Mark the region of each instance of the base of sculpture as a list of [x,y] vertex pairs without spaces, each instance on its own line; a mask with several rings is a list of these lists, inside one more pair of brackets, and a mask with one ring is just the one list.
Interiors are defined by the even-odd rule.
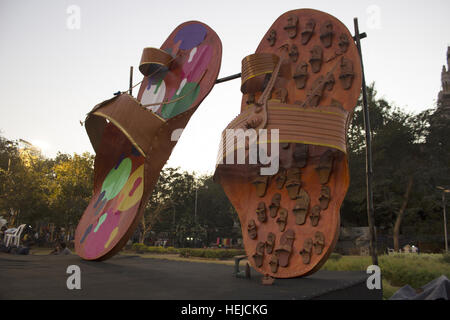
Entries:
[[[118,256],[104,262],[96,262],[84,261],[75,255],[67,256],[20,256],[0,253],[0,265],[2,265],[2,287],[0,291],[0,299],[143,299],[186,300],[295,300],[322,299],[382,299],[382,290],[368,290],[366,284],[368,275],[364,272],[343,272],[322,270],[308,277],[288,279],[276,279],[272,285],[262,285],[263,276],[252,269],[250,279],[236,278],[233,274],[234,266],[211,263],[201,263],[144,258],[128,256]],[[66,285],[69,275],[66,271],[69,265],[78,265],[81,271],[81,290],[69,290]]]

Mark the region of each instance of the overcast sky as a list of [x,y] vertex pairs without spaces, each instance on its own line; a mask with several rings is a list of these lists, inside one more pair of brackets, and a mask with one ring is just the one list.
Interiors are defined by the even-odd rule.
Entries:
[[[359,17],[361,31],[365,31],[369,37],[363,40],[363,53],[367,83],[374,81],[380,96],[409,112],[415,113],[435,106],[437,95],[440,89],[440,77],[442,66],[446,61],[447,47],[450,43],[450,4],[449,0],[407,1],[348,1],[303,1],[269,0],[245,1],[239,0],[215,1],[209,0],[173,1],[133,0],[124,1],[100,0],[90,1],[40,0],[0,0],[0,130],[2,135],[12,139],[25,139],[41,147],[44,154],[52,158],[59,151],[69,153],[93,152],[84,128],[79,123],[95,104],[111,97],[113,93],[128,87],[130,65],[135,66],[134,78],[137,83],[142,77],[137,68],[143,48],[149,46],[159,47],[178,25],[188,20],[199,20],[209,25],[221,38],[223,46],[222,66],[219,78],[240,72],[240,64],[243,57],[254,52],[262,37],[274,21],[286,11],[303,8],[312,8],[327,12],[338,18],[353,32],[353,17]],[[202,173],[213,173],[221,130],[240,112],[240,79],[216,85],[191,119],[167,164]]]

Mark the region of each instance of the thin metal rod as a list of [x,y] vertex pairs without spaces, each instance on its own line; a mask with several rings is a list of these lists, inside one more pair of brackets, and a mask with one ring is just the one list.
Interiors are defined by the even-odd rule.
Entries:
[[130,74],[129,89],[129,93],[132,97],[133,81],[133,66],[130,66]]
[[195,191],[195,204],[194,219],[194,223],[196,223],[197,219],[197,206],[198,190],[198,186]]
[[237,73],[239,74],[236,74],[229,76],[219,79],[217,79],[215,83],[218,84],[216,83],[221,83],[236,79],[241,77],[241,73]]
[[[359,34],[359,38],[360,40],[366,38],[367,36],[368,35],[364,32]],[[355,35],[353,38],[354,41],[357,41],[357,37]]]
[[447,228],[446,211],[446,205],[445,190],[443,190],[442,198],[443,204],[443,209],[444,227],[444,232],[445,248],[445,252],[448,253],[448,245],[447,232]]
[[367,200],[367,211],[370,236],[370,250],[372,258],[372,262],[374,265],[378,265],[377,248],[377,243],[375,231],[374,209],[373,204],[373,193],[372,186],[373,176],[372,157],[371,134],[370,118],[369,113],[367,97],[367,92],[361,46],[358,19],[354,17],[354,24],[356,43],[360,58],[362,73],[362,83],[363,105],[364,125],[365,131],[366,153],[366,182],[367,192],[366,196]]

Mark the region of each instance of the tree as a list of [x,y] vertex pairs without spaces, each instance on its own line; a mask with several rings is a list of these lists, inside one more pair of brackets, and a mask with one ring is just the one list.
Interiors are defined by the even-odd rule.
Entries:
[[67,228],[76,226],[84,211],[88,205],[92,195],[93,185],[93,172],[94,156],[88,153],[84,153],[81,155],[75,154],[72,156],[65,154],[58,154],[53,163],[51,175],[52,177],[50,187],[50,192],[48,196],[49,200],[49,206],[51,210],[51,220],[56,224]]
[[206,228],[207,232],[206,236],[208,243],[214,242],[218,237],[223,238],[236,238],[241,237],[241,230],[235,226],[239,226],[239,218],[234,208],[220,185],[213,181],[213,177],[204,175],[200,180],[201,182],[198,189],[197,214],[197,218],[200,224]]
[[10,216],[9,225],[16,225],[23,223],[31,224],[36,220],[48,213],[48,204],[47,200],[49,180],[49,173],[50,169],[49,162],[39,154],[29,157],[29,153],[19,149],[17,141],[13,141],[0,137],[0,211],[7,216],[10,212],[14,214]]
[[[421,193],[425,192],[424,188],[426,175],[423,174],[427,169],[427,154],[424,147],[428,128],[428,122],[423,114],[417,115],[409,114],[397,108],[392,107],[385,99],[377,99],[374,83],[368,89],[368,100],[371,118],[373,165],[374,170],[373,187],[374,208],[376,215],[376,225],[380,227],[388,227],[392,228],[394,243],[394,249],[398,250],[400,229],[403,219],[410,206],[416,208],[421,206],[420,197],[411,197],[415,193]],[[363,118],[361,105],[355,110],[355,114],[349,129],[349,150],[351,181],[349,192],[343,208],[352,210],[343,215],[345,220],[353,220],[354,212],[358,212],[359,217],[365,216],[365,153]],[[367,223],[366,219],[362,220]]]
[[186,242],[186,238],[192,238],[196,245],[207,245],[212,242],[218,237],[237,237],[241,235],[236,233],[234,227],[238,219],[231,204],[220,186],[214,182],[211,176],[205,175],[198,177],[193,173],[182,171],[178,168],[164,168],[149,201],[140,225],[140,242],[143,242],[150,230],[156,233],[163,233],[171,235],[172,240],[181,246],[194,244],[190,242]]
[[[15,225],[22,222],[33,225],[53,223],[56,227],[74,228],[91,200],[93,186],[94,156],[88,153],[71,155],[59,153],[54,159],[45,158],[38,152],[30,153],[19,149],[19,143],[0,136],[0,214],[7,216],[11,210],[18,213],[15,221],[10,219],[10,224]],[[188,236],[197,239],[197,244],[207,244],[217,237],[232,237],[239,236],[235,231],[235,226],[238,221],[237,216],[220,186],[214,183],[211,176],[205,175],[200,177],[180,169],[167,167],[162,170],[160,177],[147,204],[139,226],[139,241],[143,243],[151,231],[170,235],[173,240],[178,239],[179,245]]]
[[193,190],[196,183],[195,176],[178,168],[172,168],[168,167],[163,169],[156,185],[148,202],[140,224],[140,242],[144,241],[148,232],[152,231],[158,232],[175,233],[177,221],[185,221],[181,218],[192,213],[191,204],[194,198]]

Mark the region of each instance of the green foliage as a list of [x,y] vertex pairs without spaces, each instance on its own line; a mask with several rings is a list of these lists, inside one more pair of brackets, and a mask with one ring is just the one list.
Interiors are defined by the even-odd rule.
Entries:
[[182,257],[196,257],[212,259],[228,259],[238,255],[244,255],[246,251],[235,249],[213,249],[209,248],[205,249],[197,248],[179,248],[169,247],[147,246],[144,244],[136,243],[132,245],[132,250],[138,253],[144,253],[167,254],[178,254]]
[[[393,254],[379,256],[379,263],[381,270],[383,280],[388,281],[391,287],[401,287],[408,284],[415,288],[419,288],[431,281],[442,275],[450,277],[450,264],[444,261],[442,255],[436,254]],[[325,270],[348,271],[366,271],[368,266],[372,264],[370,256],[343,256],[341,260],[329,259],[322,268]]]
[[450,264],[450,253],[446,253],[442,254],[442,261],[446,263]]
[[[75,227],[88,204],[92,191],[93,156],[87,153],[80,155],[75,154],[72,156],[59,153],[55,159],[46,159],[36,150],[20,147],[18,141],[10,141],[0,136],[0,213],[6,217],[11,225],[17,225],[21,223],[33,224],[50,222],[60,226],[69,227]],[[14,216],[10,216],[10,211],[15,212]]]
[[59,154],[55,160],[52,170],[53,176],[51,183],[51,191],[48,198],[50,207],[53,214],[52,221],[58,225],[69,226],[69,225],[76,226],[82,214],[88,205],[92,194],[93,183],[92,181],[94,157],[87,152],[81,155],[75,154],[72,156]]
[[383,278],[382,280],[383,298],[384,299],[389,299],[394,293],[400,289],[400,287],[393,286],[390,282]]
[[[71,155],[59,153],[54,159],[43,158],[38,152],[24,152],[17,141],[8,140],[0,135],[0,214],[6,218],[12,226],[24,223],[33,225],[51,223],[62,227],[74,229],[90,200],[93,188],[93,176],[94,156],[88,153]],[[235,227],[237,216],[220,186],[214,183],[210,176],[198,176],[180,169],[168,167],[163,169],[148,203],[139,227],[141,243],[151,234],[166,233],[178,246],[205,245],[215,241],[217,237],[240,237],[240,229]],[[197,214],[195,214],[195,201],[197,197]],[[16,213],[13,217],[9,216],[11,210]],[[188,237],[196,240],[187,242]]]
[[37,219],[42,218],[49,214],[48,201],[47,197],[50,192],[49,187],[49,183],[51,179],[51,162],[45,159],[38,153],[25,152],[24,150],[19,149],[17,141],[10,141],[0,136],[0,214],[6,217],[10,223],[17,224],[24,222],[30,223]]
[[342,255],[338,253],[331,253],[331,256],[330,254],[329,259],[334,260],[336,261],[341,259],[342,257]]
[[328,259],[322,269],[328,270],[339,271],[365,271],[368,266],[372,264],[370,257],[366,256],[342,256],[341,259]]
[[146,251],[147,246],[145,244],[141,243],[134,243],[132,246],[132,250],[138,252],[138,253],[142,253]]
[[132,250],[137,252],[138,253],[146,253],[167,254],[177,254],[179,253],[179,249],[173,247],[169,247],[149,246],[144,245],[146,244],[138,243],[134,243],[132,246]]
[[[445,138],[450,135],[450,127],[447,120],[441,120],[441,126],[436,125],[437,110],[432,109],[423,111],[419,114],[411,114],[395,107],[384,99],[378,97],[374,84],[368,87],[368,101],[371,125],[373,164],[373,197],[375,216],[375,223],[379,232],[392,232],[402,207],[406,208],[400,222],[400,233],[403,227],[409,227],[413,234],[428,236],[432,235],[441,234],[442,224],[440,193],[436,189],[437,185],[450,186],[450,140]],[[349,148],[350,186],[342,207],[341,216],[342,226],[367,226],[365,159],[365,140],[364,121],[362,109],[362,103],[360,99],[349,127],[348,136]],[[409,196],[405,197],[406,190],[411,179],[412,187]]]
[[443,264],[440,259],[439,255],[431,255],[423,254],[419,255],[413,254],[402,254],[404,255],[384,256],[380,256],[380,264],[383,276],[394,286],[403,286],[408,284],[415,288],[419,288],[438,277],[444,275],[450,278],[450,266]]
[[[143,230],[168,234],[178,247],[199,246],[207,245],[216,241],[217,237],[240,237],[240,228],[236,226],[238,222],[238,217],[220,185],[215,183],[210,176],[197,176],[193,173],[183,171],[179,168],[163,168],[157,184],[151,196],[146,209],[143,221],[140,226],[141,234]],[[142,242],[146,237],[141,237]],[[194,240],[186,240],[191,238]]]
[[185,257],[196,257],[216,259],[228,259],[238,255],[245,255],[245,251],[237,249],[197,249],[187,248],[179,249],[180,256]]

